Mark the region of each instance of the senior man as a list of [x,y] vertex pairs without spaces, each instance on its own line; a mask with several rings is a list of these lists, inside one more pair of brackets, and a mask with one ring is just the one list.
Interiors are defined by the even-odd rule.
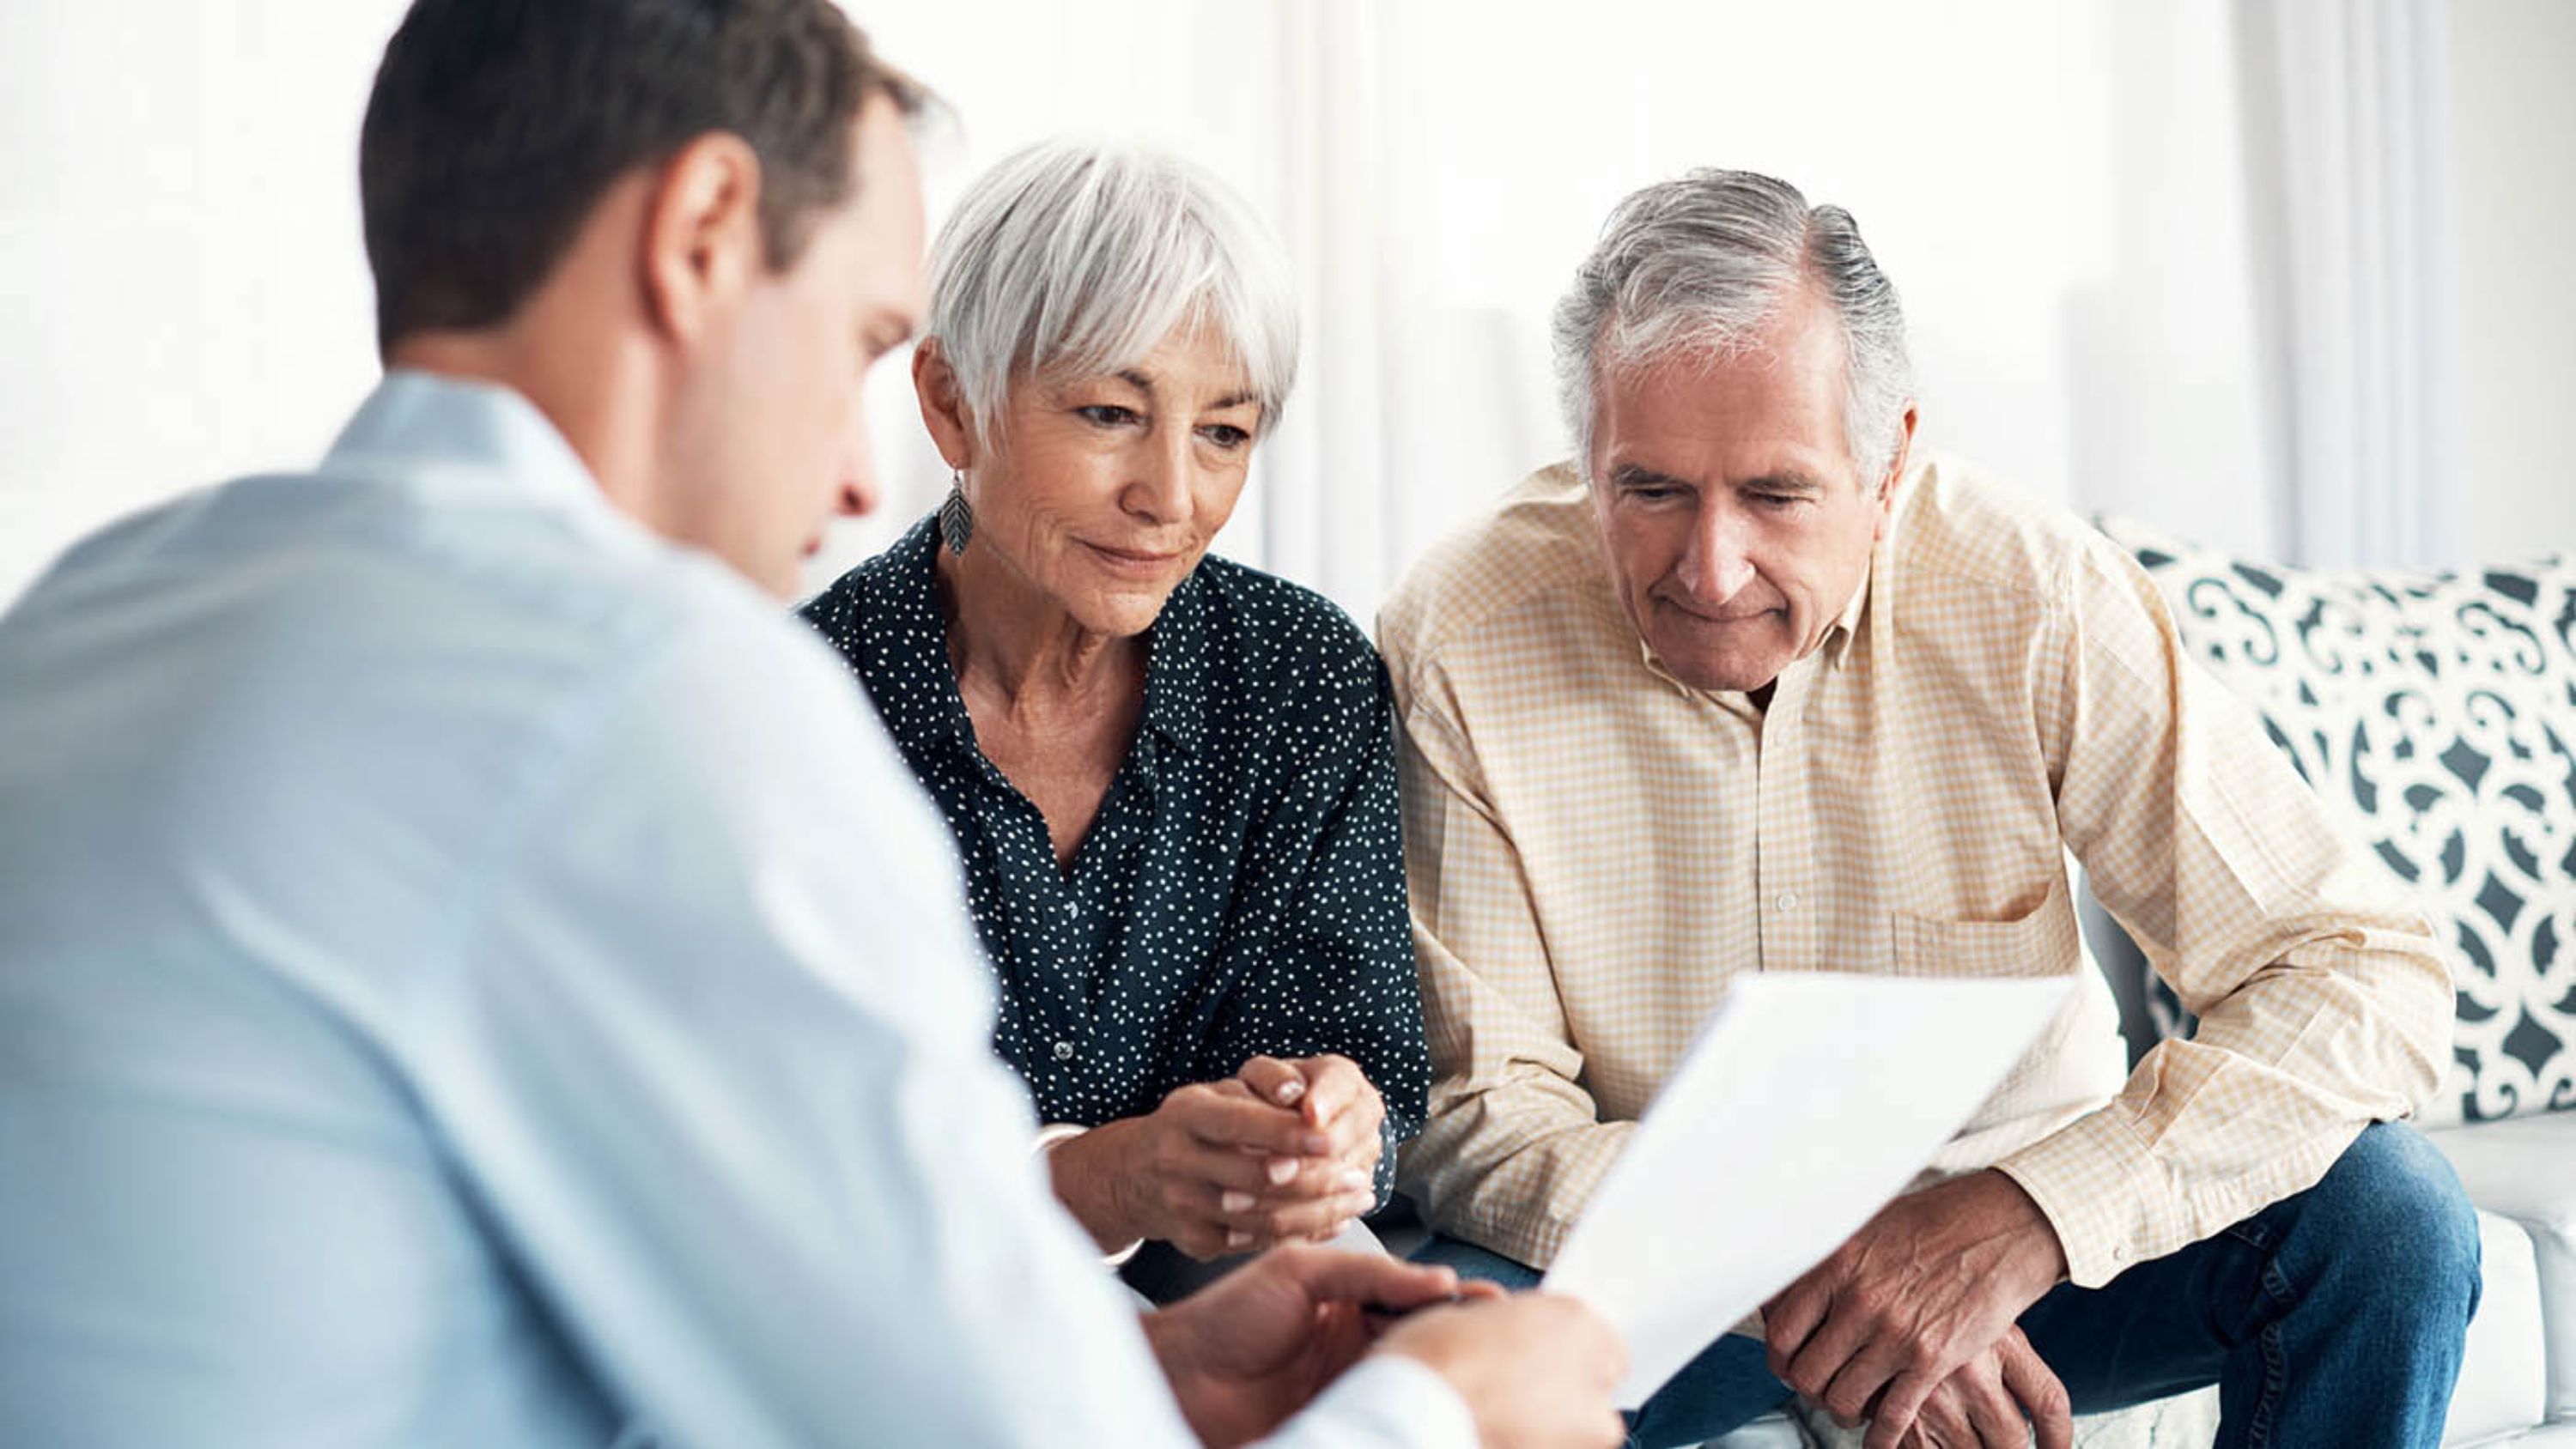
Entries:
[[[1913,459],[1916,420],[1899,303],[1848,214],[1760,175],[1708,169],[1641,191],[1620,204],[1556,314],[1556,360],[1576,458],[1537,473],[1411,571],[1380,621],[1399,704],[1407,866],[1436,1073],[1428,1124],[1403,1169],[1439,1232],[1428,1255],[1509,1282],[1543,1269],[1728,980],[1756,970],[2082,979],[2073,1002],[1918,1184],[1766,1307],[1762,1340],[1725,1336],[1650,1403],[1635,1427],[1646,1444],[1693,1442],[1801,1395],[1870,1430],[1867,1443],[2065,1443],[2069,1415],[2218,1382],[2226,1442],[2353,1446],[2436,1442],[2478,1287],[2475,1221],[2447,1165],[2401,1125],[2444,1068],[2452,991],[2426,924],[2345,840],[2246,712],[2193,670],[2149,580],[2098,533],[1950,458]],[[2069,851],[2200,1024],[2127,1074],[2109,990],[2084,960],[2064,858]]]

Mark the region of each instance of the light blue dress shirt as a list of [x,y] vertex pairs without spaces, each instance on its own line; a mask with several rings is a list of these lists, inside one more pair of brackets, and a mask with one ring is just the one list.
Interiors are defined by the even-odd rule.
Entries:
[[[1129,1309],[1031,1164],[1028,1099],[988,1050],[992,1006],[945,829],[830,651],[723,567],[660,541],[612,510],[560,435],[514,392],[397,372],[371,397],[315,475],[250,478],[129,519],[76,546],[0,623],[0,1444],[605,1446],[645,1430],[674,1445],[1178,1445],[1190,1442]],[[1419,1364],[1372,1358],[1318,1402],[1282,1442],[1449,1444],[1473,1439],[1457,1396]]]

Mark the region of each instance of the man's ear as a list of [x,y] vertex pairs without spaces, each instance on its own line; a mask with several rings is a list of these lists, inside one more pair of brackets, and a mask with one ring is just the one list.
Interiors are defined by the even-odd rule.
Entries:
[[1877,490],[1878,513],[1874,529],[1874,538],[1883,541],[1893,511],[1897,493],[1906,475],[1918,421],[1918,408],[1910,400],[1902,414],[1899,434],[1886,470],[1878,481]]
[[963,396],[959,380],[938,336],[923,338],[914,349],[911,361],[912,377],[923,422],[933,438],[945,463],[957,471],[973,467],[975,435],[971,413]]
[[762,174],[756,153],[739,136],[718,132],[702,135],[677,151],[662,167],[645,205],[642,281],[647,314],[655,328],[674,341],[690,341],[702,336],[715,320],[730,312],[767,265],[759,214]]

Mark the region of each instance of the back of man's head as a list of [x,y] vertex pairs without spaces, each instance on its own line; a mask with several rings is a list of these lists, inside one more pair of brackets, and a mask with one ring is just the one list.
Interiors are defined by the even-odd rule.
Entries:
[[848,199],[853,121],[868,98],[884,94],[909,113],[921,100],[909,79],[875,61],[862,35],[830,0],[417,0],[384,53],[361,134],[360,175],[366,249],[377,284],[380,352],[421,331],[484,328],[507,320],[547,277],[608,185],[632,170],[661,163],[697,135],[723,131],[743,138],[760,158],[759,216],[768,266],[782,270],[795,260],[817,216]]

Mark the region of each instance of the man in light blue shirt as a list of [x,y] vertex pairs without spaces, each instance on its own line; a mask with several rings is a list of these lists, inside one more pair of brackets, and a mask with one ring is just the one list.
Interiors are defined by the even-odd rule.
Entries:
[[992,1007],[944,830],[832,655],[776,607],[826,514],[870,502],[857,384],[917,316],[921,218],[903,110],[913,95],[824,0],[420,0],[385,57],[360,162],[389,373],[315,473],[247,479],[127,520],[76,546],[0,623],[0,1442],[12,1444],[1161,1444],[1615,1442],[1616,1341],[1583,1309],[1543,1296],[1430,1308],[1373,1340],[1362,1305],[1425,1306],[1452,1290],[1444,1272],[1306,1249],[1267,1257],[1204,1297],[1138,1320],[1027,1160],[1031,1108],[987,1047]]

